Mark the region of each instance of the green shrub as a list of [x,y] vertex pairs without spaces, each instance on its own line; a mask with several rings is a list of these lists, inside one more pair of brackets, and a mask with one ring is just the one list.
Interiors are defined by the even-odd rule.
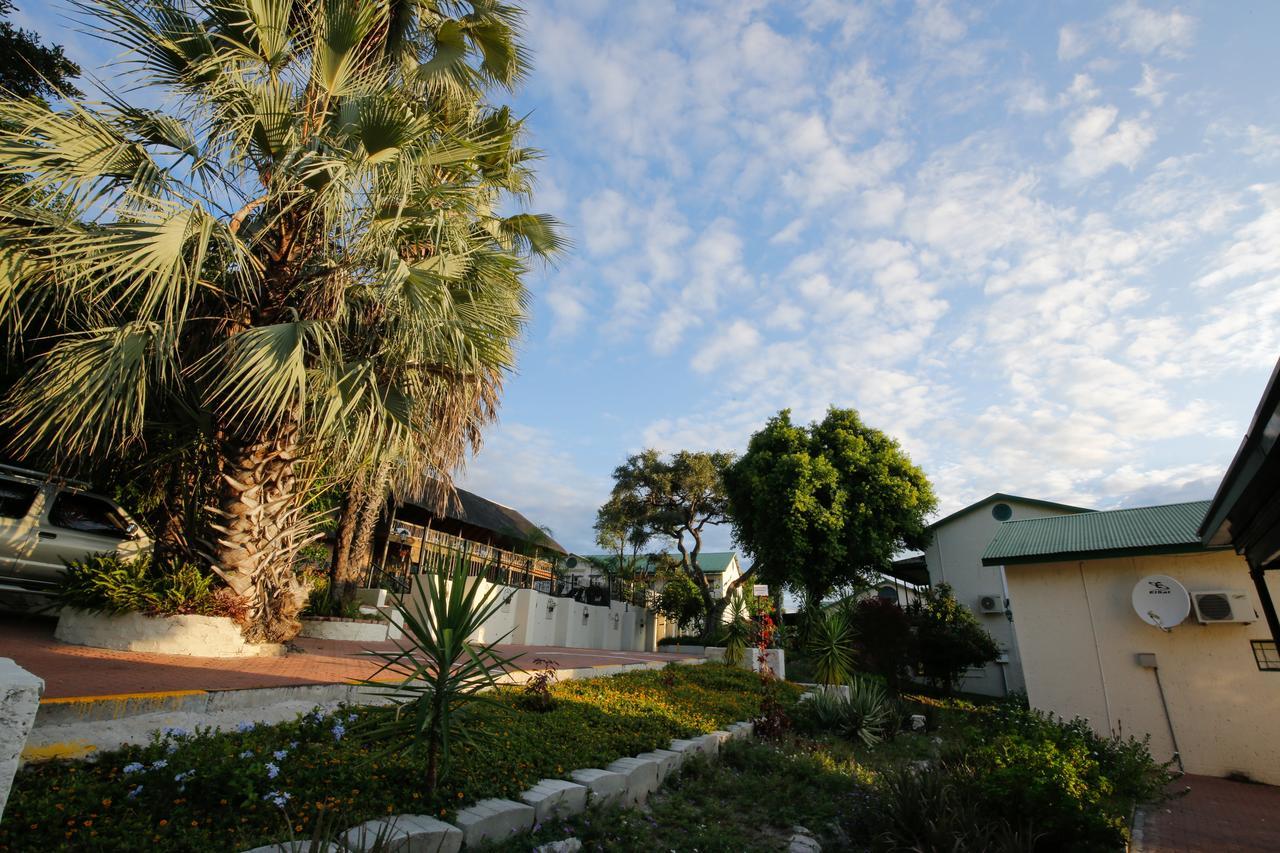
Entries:
[[237,617],[241,611],[237,599],[217,578],[194,564],[173,559],[159,560],[146,553],[127,560],[117,554],[96,554],[68,564],[55,591],[56,602],[61,605],[99,613],[120,614],[134,612],[150,615],[169,615],[188,614]]
[[331,586],[327,571],[304,575],[303,580],[311,584],[305,613],[315,616],[350,618],[357,618],[361,616],[359,602],[352,596],[344,595],[341,590],[336,590]]
[[881,829],[874,839],[873,850],[947,851],[951,853],[1029,853],[1036,850],[1037,835],[1032,825],[1016,826],[1003,816],[990,814],[981,803],[975,788],[976,773],[972,767],[961,762],[935,766],[894,768],[881,773],[876,784],[877,819]]

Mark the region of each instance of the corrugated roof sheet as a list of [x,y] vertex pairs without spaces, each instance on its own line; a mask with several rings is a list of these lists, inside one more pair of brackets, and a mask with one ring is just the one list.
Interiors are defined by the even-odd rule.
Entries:
[[1208,500],[1166,505],[1086,513],[1006,522],[1000,525],[996,535],[983,553],[983,565],[993,565],[1047,561],[1051,559],[1088,559],[1124,553],[1165,553],[1200,550],[1202,546],[1198,529],[1210,505]]

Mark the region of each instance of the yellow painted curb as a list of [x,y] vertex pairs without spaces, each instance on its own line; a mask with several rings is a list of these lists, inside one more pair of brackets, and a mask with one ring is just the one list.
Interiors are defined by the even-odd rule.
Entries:
[[177,691],[163,691],[140,693],[109,694],[90,696],[42,698],[40,704],[59,704],[86,703],[106,701],[152,700],[201,695],[205,695],[209,691],[199,690],[179,690]]
[[39,746],[29,746],[23,750],[21,757],[24,762],[33,763],[62,759],[75,759],[82,758],[97,750],[96,746],[84,741],[70,741],[72,742],[56,743]]

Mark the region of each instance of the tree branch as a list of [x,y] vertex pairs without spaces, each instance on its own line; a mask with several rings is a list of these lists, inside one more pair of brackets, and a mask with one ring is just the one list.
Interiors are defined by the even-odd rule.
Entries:
[[264,195],[250,201],[234,214],[229,223],[229,229],[232,234],[236,234],[247,216],[267,201],[270,196]]

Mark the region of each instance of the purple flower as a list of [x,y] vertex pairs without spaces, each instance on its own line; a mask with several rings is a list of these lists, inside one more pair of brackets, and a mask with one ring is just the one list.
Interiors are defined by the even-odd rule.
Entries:
[[254,757],[254,753],[250,750],[245,750],[238,755],[242,759],[249,759]]
[[127,798],[132,799],[136,798],[143,789],[143,785],[139,785],[134,788],[127,794]]
[[288,754],[288,750],[278,750],[273,753],[273,757],[277,760],[283,760]]
[[341,740],[346,731],[345,727],[339,722],[334,724],[332,731],[333,736],[335,740]]
[[131,774],[143,771],[144,769],[144,765],[138,762],[133,762],[126,765],[121,769],[124,774]]
[[266,771],[269,779],[273,779],[277,777],[279,773],[279,769],[277,765],[273,763],[266,763]]
[[159,759],[152,764],[150,769],[160,769],[168,766],[167,760],[163,759]]
[[255,729],[255,723],[251,721],[242,721],[236,725],[236,731],[240,733],[245,733]]
[[281,808],[284,808],[285,804],[291,799],[291,795],[287,792],[277,791],[272,791],[265,795],[263,799],[272,803]]

